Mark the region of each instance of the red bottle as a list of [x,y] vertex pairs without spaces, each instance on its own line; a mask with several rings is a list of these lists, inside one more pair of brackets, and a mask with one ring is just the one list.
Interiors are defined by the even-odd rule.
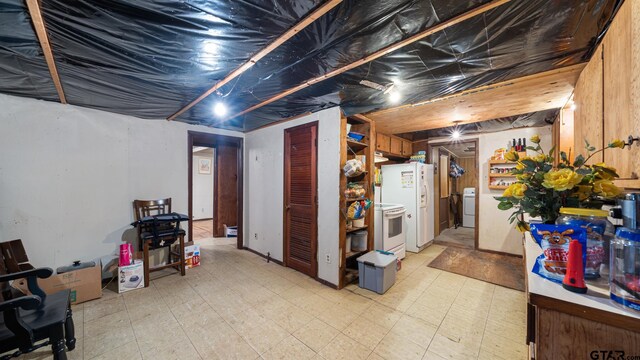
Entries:
[[587,293],[587,287],[584,280],[584,269],[582,255],[582,244],[577,240],[572,240],[569,245],[566,273],[562,285],[566,290],[578,293]]

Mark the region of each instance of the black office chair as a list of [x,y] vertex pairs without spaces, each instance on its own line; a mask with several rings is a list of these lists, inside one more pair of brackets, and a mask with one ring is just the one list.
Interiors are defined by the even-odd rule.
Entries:
[[[0,357],[3,360],[33,351],[44,346],[51,345],[54,360],[67,360],[65,346],[70,351],[75,348],[74,328],[69,297],[70,290],[64,290],[48,295],[38,287],[37,278],[47,278],[52,275],[53,270],[49,268],[31,269],[9,273],[6,265],[7,259],[5,253],[0,264],[0,310],[3,315],[0,319],[0,354],[11,351],[15,352]],[[10,280],[26,279],[29,291],[33,295],[25,296],[18,293],[9,285]],[[11,263],[15,258],[11,257],[8,262]]]

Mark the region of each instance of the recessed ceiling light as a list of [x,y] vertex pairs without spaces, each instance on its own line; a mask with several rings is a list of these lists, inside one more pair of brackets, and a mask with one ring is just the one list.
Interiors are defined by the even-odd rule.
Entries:
[[461,135],[460,131],[458,130],[454,130],[451,135],[451,138],[454,139],[459,139]]
[[214,106],[213,110],[215,115],[218,117],[224,117],[227,113],[227,108],[225,104],[221,102],[217,102]]

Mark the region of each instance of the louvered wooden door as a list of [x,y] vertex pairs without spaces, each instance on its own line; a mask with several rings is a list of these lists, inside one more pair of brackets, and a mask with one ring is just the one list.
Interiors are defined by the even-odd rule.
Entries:
[[313,277],[317,276],[317,126],[317,122],[314,122],[285,130],[284,171],[284,259],[285,265]]

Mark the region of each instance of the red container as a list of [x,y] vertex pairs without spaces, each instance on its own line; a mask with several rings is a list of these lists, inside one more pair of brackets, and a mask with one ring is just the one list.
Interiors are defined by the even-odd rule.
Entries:
[[127,243],[120,245],[119,264],[119,266],[127,266],[132,264],[133,262],[132,245]]

